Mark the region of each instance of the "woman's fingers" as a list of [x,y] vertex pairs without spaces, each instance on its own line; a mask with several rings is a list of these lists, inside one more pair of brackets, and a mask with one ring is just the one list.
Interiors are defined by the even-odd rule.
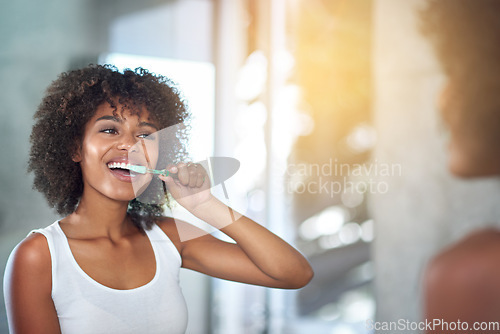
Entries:
[[178,167],[174,164],[169,164],[168,166],[167,164],[166,170],[170,172],[171,173],[175,174],[178,173]]
[[[175,183],[175,181],[173,177],[171,175],[167,176],[161,174],[157,176],[163,181],[170,187],[171,185]],[[172,164],[169,164],[165,169],[170,173],[174,174],[178,173],[178,169],[176,165]]]
[[200,164],[190,163],[185,163],[181,162],[176,165],[177,169],[177,176],[179,181],[183,186],[187,186],[193,188],[202,186],[206,178],[206,172],[204,168]]
[[185,163],[182,162],[177,164],[178,173],[177,174],[179,182],[183,185],[186,186],[189,184],[189,173],[186,162]]
[[206,177],[205,178],[206,173],[201,171],[197,171],[198,175],[197,176],[197,180],[196,187],[200,187],[202,186],[204,182]]

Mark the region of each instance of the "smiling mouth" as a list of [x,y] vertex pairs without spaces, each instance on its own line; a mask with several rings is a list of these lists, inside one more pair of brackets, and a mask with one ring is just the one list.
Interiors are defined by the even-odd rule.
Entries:
[[133,166],[137,167],[137,165],[129,164],[131,163],[119,162],[110,162],[106,165],[110,170],[110,171],[114,176],[119,178],[121,181],[130,182],[141,174],[136,172],[133,168]]
[[112,169],[113,170],[121,170],[130,172],[130,168],[131,164],[127,163],[113,162],[111,162],[107,164],[108,168]]

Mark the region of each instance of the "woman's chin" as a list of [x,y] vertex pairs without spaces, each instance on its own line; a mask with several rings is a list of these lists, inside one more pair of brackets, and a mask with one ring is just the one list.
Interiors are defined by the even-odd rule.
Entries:
[[500,176],[500,163],[498,162],[491,161],[491,159],[468,159],[462,156],[450,154],[448,165],[448,170],[454,175],[458,177],[466,179],[470,178],[483,177]]
[[113,200],[120,202],[129,202],[135,198],[136,198],[136,195],[133,189],[123,189],[119,191],[116,189],[112,192],[107,194],[107,197],[111,198]]

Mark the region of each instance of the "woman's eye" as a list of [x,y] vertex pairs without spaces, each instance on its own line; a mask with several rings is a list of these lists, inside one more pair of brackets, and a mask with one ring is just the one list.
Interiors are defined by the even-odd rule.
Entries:
[[153,134],[147,133],[143,133],[145,134],[141,134],[140,133],[139,138],[151,140],[155,140],[156,138],[157,137]]
[[100,132],[108,134],[113,134],[117,133],[116,129],[112,128],[107,128],[100,131]]

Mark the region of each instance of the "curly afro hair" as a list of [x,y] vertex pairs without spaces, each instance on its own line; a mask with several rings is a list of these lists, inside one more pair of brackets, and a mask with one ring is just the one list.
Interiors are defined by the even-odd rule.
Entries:
[[[49,86],[43,99],[34,116],[35,121],[30,138],[31,148],[27,170],[34,173],[34,188],[44,194],[50,206],[62,215],[70,214],[75,210],[83,192],[83,183],[80,165],[72,160],[76,149],[82,144],[85,125],[93,116],[100,105],[106,102],[117,112],[117,104],[135,114],[140,114],[144,107],[149,113],[151,118],[162,128],[169,127],[180,124],[186,124],[190,116],[185,104],[175,86],[168,78],[151,73],[142,68],[120,72],[115,67],[108,65],[91,65],[84,68],[63,73]],[[162,200],[144,203],[134,199],[129,204],[128,212],[135,226],[141,229],[150,229],[156,217],[162,216],[164,202],[168,202],[167,192],[163,186]],[[169,151],[160,152],[161,159],[172,162],[186,159],[187,126],[175,126],[174,142],[169,142]]]
[[482,137],[489,146],[497,145],[500,140],[500,22],[500,1],[496,0],[428,0],[420,14],[420,27],[422,32],[430,41],[442,66],[444,72],[451,81],[457,96],[460,100],[460,110],[456,110],[462,121]]

